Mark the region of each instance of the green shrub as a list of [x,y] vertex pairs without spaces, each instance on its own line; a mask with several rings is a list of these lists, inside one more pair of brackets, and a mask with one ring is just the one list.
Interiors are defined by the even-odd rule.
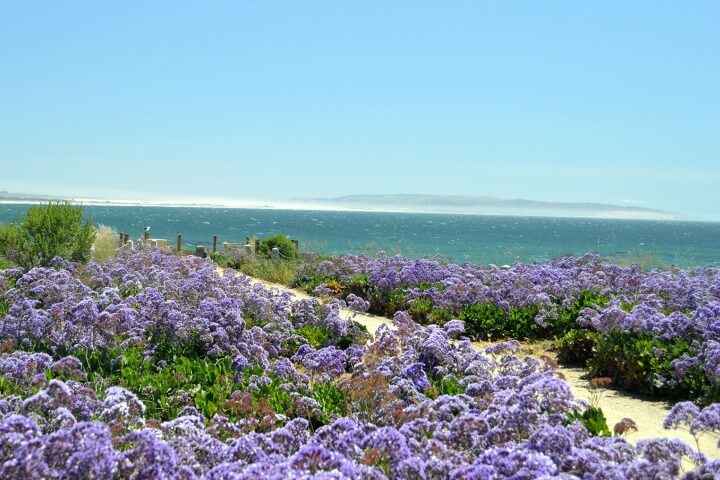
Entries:
[[[182,356],[164,359],[166,363],[160,363],[154,358],[146,358],[142,347],[136,346],[121,351],[97,349],[93,350],[77,350],[70,353],[78,357],[83,364],[83,369],[88,375],[88,379],[100,395],[109,385],[118,385],[136,393],[146,406],[146,417],[162,420],[173,420],[182,408],[189,402],[210,418],[215,412],[224,412],[222,405],[236,388],[240,388],[235,383],[231,357],[222,357],[217,359],[203,358],[190,358]],[[48,378],[53,376],[47,371]]]
[[208,351],[208,344],[200,338],[199,333],[193,333],[181,342],[174,335],[169,328],[163,325],[159,325],[149,329],[148,342],[153,345],[154,359],[161,360],[184,356],[192,358],[198,358],[205,357]]
[[540,307],[536,305],[530,305],[523,308],[514,307],[510,309],[508,316],[508,323],[505,330],[504,337],[521,338],[543,338],[551,334],[554,330],[550,327],[542,327],[537,323],[535,319],[540,311]]
[[278,248],[282,257],[288,259],[297,258],[297,253],[295,249],[295,246],[291,239],[282,234],[278,234],[271,237],[266,238],[261,241],[259,250],[259,254],[267,258],[270,258],[272,249],[276,247]]
[[540,311],[540,305],[530,305],[523,307],[514,307],[506,310],[490,302],[476,304],[464,307],[458,313],[458,318],[465,322],[466,334],[473,339],[528,338],[548,338],[558,335],[563,335],[570,330],[576,328],[576,319],[584,308],[596,305],[606,305],[608,298],[593,292],[583,291],[571,307],[560,307],[555,317],[548,318],[542,326],[537,323],[535,319]]
[[563,364],[579,366],[586,366],[589,359],[593,356],[595,348],[598,342],[599,333],[582,329],[572,329],[566,333],[556,341],[556,347],[558,351],[558,361]]
[[[348,348],[355,342],[363,344],[368,333],[365,326],[353,320],[352,324],[346,335],[334,337],[331,330],[327,327],[308,324],[296,329],[296,333],[306,339],[308,344],[314,348],[319,349],[333,344],[338,348],[344,350]],[[287,343],[283,346],[289,351],[295,351],[300,345],[300,343],[295,342],[291,344]]]
[[698,400],[702,403],[716,402],[720,400],[717,389],[712,386],[700,367],[689,368],[681,378],[676,378],[671,362],[686,354],[692,357],[697,355],[695,349],[685,340],[664,341],[649,334],[615,330],[599,336],[592,356],[588,362],[591,377],[610,377],[617,386],[626,390],[642,394],[671,398],[678,398]]
[[406,310],[408,305],[407,298],[403,290],[401,288],[386,292],[378,292],[374,291],[370,292],[366,298],[370,301],[370,307],[369,312],[377,314],[392,317],[398,310]]
[[351,277],[343,287],[343,297],[346,297],[350,294],[354,294],[363,298],[367,298],[370,287],[368,276],[367,274],[359,274]]
[[479,303],[464,307],[459,313],[458,317],[465,323],[465,332],[467,336],[475,340],[493,339],[506,337],[506,332],[507,312],[503,309],[492,303]]
[[90,220],[83,221],[83,208],[66,202],[51,202],[47,204],[30,207],[21,223],[14,223],[0,227],[0,256],[1,256],[27,270],[39,266],[47,266],[53,258],[57,256],[76,262],[87,262],[90,258],[92,245],[95,238],[95,230]]
[[322,348],[328,344],[332,336],[332,332],[326,328],[310,324],[296,329],[296,333],[304,337],[313,348],[317,349]]
[[567,416],[567,425],[577,421],[585,427],[592,436],[601,436],[610,437],[611,433],[608,426],[606,418],[603,412],[599,407],[590,406],[581,413],[573,409]]
[[[134,392],[146,407],[145,418],[163,421],[175,419],[184,406],[194,406],[209,419],[216,414],[225,415],[235,422],[241,419],[257,421],[256,430],[266,430],[281,422],[275,414],[289,418],[306,417],[314,429],[325,425],[335,416],[347,415],[349,411],[347,396],[334,382],[317,382],[308,387],[298,386],[299,394],[316,399],[322,408],[320,412],[299,408],[284,384],[288,381],[257,366],[247,367],[240,374],[232,367],[232,358],[228,356],[212,358],[205,356],[190,357],[182,355],[183,347],[165,349],[162,358],[146,356],[144,346],[137,345],[122,349],[59,349],[53,353],[56,358],[72,354],[82,362],[82,370],[87,376],[87,385],[94,388],[100,399],[109,386],[117,385]],[[42,386],[29,387],[0,376],[0,395],[18,395],[24,398],[37,392]],[[74,379],[48,370],[44,373],[48,380],[55,378],[62,380]],[[37,344],[33,350],[51,353],[47,345]],[[257,381],[265,375],[270,381]],[[269,418],[273,424],[265,423]]]
[[308,277],[301,280],[297,279],[297,277],[294,278],[292,286],[299,288],[309,294],[312,294],[315,289],[319,286],[324,283],[329,279],[323,276],[314,276],[312,277]]
[[465,392],[465,387],[461,386],[456,377],[451,374],[438,379],[433,378],[429,378],[431,386],[427,388],[425,392],[427,396],[434,399],[442,395],[448,395],[452,396],[461,394]]
[[449,309],[445,308],[433,308],[430,315],[430,323],[439,325],[443,325],[454,318],[453,312]]
[[9,301],[3,298],[0,298],[0,320],[4,319],[4,318],[7,314],[9,311],[10,305]]
[[80,359],[90,382],[100,394],[107,386],[118,385],[136,393],[146,406],[146,417],[165,421],[174,419],[185,405],[193,405],[209,419],[217,412],[236,420],[246,412],[238,412],[229,400],[235,391],[247,392],[252,390],[253,398],[266,398],[275,413],[284,414],[290,408],[291,400],[288,393],[278,388],[282,381],[270,374],[272,382],[257,389],[251,388],[252,375],[262,376],[264,372],[259,366],[247,369],[237,378],[230,356],[217,358],[176,356],[163,358],[163,363],[158,362],[156,358],[146,358],[142,347],[131,347],[122,351],[114,350],[79,350],[71,353]]
[[428,299],[422,298],[416,298],[410,302],[408,312],[415,321],[422,324],[427,324],[431,316],[433,305],[432,301]]
[[328,424],[330,415],[345,415],[349,413],[347,400],[345,395],[333,382],[319,382],[312,385],[312,396],[320,405],[324,413],[323,424]]

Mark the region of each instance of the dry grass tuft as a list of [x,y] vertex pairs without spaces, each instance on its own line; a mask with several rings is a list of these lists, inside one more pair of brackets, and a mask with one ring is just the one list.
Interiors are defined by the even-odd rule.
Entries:
[[96,228],[96,237],[92,248],[93,258],[96,262],[101,263],[114,256],[118,247],[119,235],[115,229],[109,226],[100,224]]

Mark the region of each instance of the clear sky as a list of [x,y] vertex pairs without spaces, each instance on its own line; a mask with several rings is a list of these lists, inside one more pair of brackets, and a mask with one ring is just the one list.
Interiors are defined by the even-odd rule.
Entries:
[[2,1],[0,5],[0,190],[114,198],[236,198],[273,199],[383,193],[472,194],[554,201],[593,201],[662,208],[702,218],[720,219],[720,2],[714,1],[495,1],[440,2],[410,1],[245,1],[211,2],[149,1]]

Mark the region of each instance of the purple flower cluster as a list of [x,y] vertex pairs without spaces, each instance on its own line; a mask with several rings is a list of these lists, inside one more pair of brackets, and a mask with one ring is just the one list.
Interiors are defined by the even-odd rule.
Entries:
[[348,308],[358,312],[367,312],[370,307],[370,302],[352,293],[347,296],[345,300],[347,304]]
[[693,402],[679,402],[673,408],[663,423],[664,428],[669,429],[676,429],[680,427],[688,427],[691,434],[698,435],[707,432],[720,433],[720,403],[712,404],[702,409],[698,408]]
[[385,292],[402,289],[412,298],[428,298],[434,305],[456,311],[465,306],[488,301],[502,307],[536,305],[551,309],[555,306],[572,304],[583,291],[591,291],[636,305],[648,301],[656,301],[664,311],[677,312],[692,311],[714,302],[720,302],[720,271],[711,268],[644,272],[637,266],[624,267],[602,261],[597,255],[588,254],[580,258],[569,257],[538,264],[517,264],[508,268],[470,264],[458,265],[431,259],[411,259],[398,256],[377,258],[364,256],[344,255],[332,261],[323,261],[316,269],[316,274],[347,284],[360,275],[365,275],[372,292]]
[[216,426],[223,420],[215,418],[207,428],[204,420],[191,413],[161,424],[118,433],[105,423],[83,421],[66,425],[54,431],[46,431],[30,416],[10,414],[0,419],[0,477],[5,478],[112,478],[165,478],[204,479],[299,478],[379,479],[394,478],[466,479],[478,478],[507,479],[559,478],[572,479],[679,478],[681,461],[686,459],[700,463],[704,472],[715,468],[684,443],[667,440],[642,441],[635,447],[620,439],[589,437],[585,429],[577,424],[566,426],[549,416],[542,421],[534,416],[538,411],[530,399],[523,401],[514,392],[502,397],[514,408],[526,409],[527,420],[517,418],[520,411],[504,413],[501,402],[485,403],[467,396],[445,396],[406,407],[402,418],[382,425],[344,417],[311,433],[307,420],[295,419],[269,432],[222,435]]
[[347,356],[345,352],[334,347],[328,347],[317,350],[306,344],[300,347],[297,352],[292,358],[292,360],[301,363],[311,374],[313,379],[319,379],[328,380],[343,374],[346,370],[346,366]]
[[43,377],[42,383],[44,383],[45,377],[44,372],[53,363],[51,357],[44,353],[31,353],[19,351],[8,354],[0,355],[0,370],[5,378],[18,385],[24,385],[29,386],[37,382],[38,375]]
[[[382,326],[370,343],[340,312],[340,302],[295,301],[231,272],[219,277],[210,262],[150,250],[120,257],[101,265],[77,266],[59,262],[56,267],[32,270],[7,283],[2,297],[11,304],[8,314],[0,320],[0,335],[18,348],[40,347],[56,355],[18,351],[0,354],[1,385],[14,386],[0,395],[0,478],[168,478],[221,480],[263,478],[403,479],[527,479],[542,478],[583,479],[680,478],[683,459],[700,465],[687,475],[710,475],[719,468],[680,442],[661,439],[631,444],[620,438],[592,437],[580,423],[568,423],[568,412],[586,408],[551,368],[535,358],[518,356],[518,342],[507,342],[479,351],[463,336],[464,326],[458,320],[422,328],[402,311],[393,318],[394,329]],[[273,415],[271,424],[262,426],[251,418],[206,417],[190,404],[169,422],[148,417],[138,393],[90,379],[78,358],[57,353],[83,348],[94,351],[140,344],[150,353],[162,352],[163,342],[176,344],[200,341],[209,355],[230,357],[237,375],[249,375],[249,388],[259,391],[270,382],[270,372],[280,378],[296,409],[319,410],[321,402],[298,393],[298,386],[331,385],[346,398],[347,410],[319,428],[307,419]],[[625,278],[591,259],[562,262],[551,268],[515,267],[539,280],[505,279],[508,270],[491,269],[477,282],[491,281],[482,295],[492,295],[493,288],[505,289],[499,299],[515,304],[509,288],[533,291],[533,303],[550,298],[571,298],[603,275],[614,276],[608,286]],[[474,269],[466,266],[444,266],[432,260],[406,262],[388,257],[383,264],[396,271],[382,280],[382,289],[411,284],[447,282],[445,289],[460,292],[462,277]],[[669,425],[691,424],[702,430],[717,430],[720,423],[715,407],[699,411],[679,406]],[[313,348],[300,333],[321,330],[332,337],[322,348]],[[351,276],[356,261],[348,258],[337,267]],[[350,347],[333,342],[350,334],[354,340]],[[655,314],[649,309],[637,315],[639,323]],[[690,295],[681,302],[706,300]],[[267,373],[254,375],[256,365]],[[559,286],[553,291],[551,272]],[[361,299],[347,301],[359,308]],[[321,266],[331,272],[335,263]],[[442,390],[452,384],[451,394]]]
[[[123,347],[134,344],[148,344],[149,353],[157,340],[179,343],[199,342],[210,355],[224,354],[234,356],[242,353],[251,363],[267,367],[270,358],[277,357],[284,341],[296,336],[295,327],[311,324],[326,327],[338,335],[344,335],[353,330],[351,320],[341,317],[337,305],[322,305],[312,300],[301,304],[292,302],[289,294],[271,290],[250,282],[249,278],[231,271],[222,276],[216,275],[214,263],[193,257],[181,258],[159,250],[145,250],[138,253],[120,256],[101,265],[93,264],[72,269],[36,268],[20,276],[14,286],[2,292],[2,296],[9,304],[9,312],[0,322],[0,339],[11,340],[16,348],[72,351],[81,348],[91,349]],[[18,274],[13,271],[3,271],[0,277]]]
[[[349,285],[359,276],[367,278],[366,295],[370,301],[391,296],[393,292],[401,291],[411,307],[416,300],[428,301],[435,309],[445,309],[455,315],[467,306],[489,303],[503,309],[536,307],[538,312],[535,321],[542,328],[565,312],[570,311],[587,291],[609,301],[603,304],[585,308],[570,326],[591,329],[604,334],[614,330],[647,334],[667,342],[684,341],[693,346],[695,356],[675,361],[674,367],[679,376],[692,365],[700,365],[711,382],[720,384],[720,270],[711,268],[642,271],[637,265],[625,267],[602,261],[597,255],[589,254],[579,258],[569,257],[538,264],[519,264],[504,268],[469,264],[457,265],[431,259],[409,259],[398,256],[373,258],[365,256],[345,255],[318,265],[315,274]],[[352,293],[353,303],[357,297]]]

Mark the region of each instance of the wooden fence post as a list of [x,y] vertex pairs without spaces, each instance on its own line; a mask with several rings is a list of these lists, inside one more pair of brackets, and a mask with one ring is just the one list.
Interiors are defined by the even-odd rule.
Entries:
[[218,236],[214,234],[213,239],[212,253],[215,254],[217,253],[217,244]]
[[182,234],[178,234],[177,237],[177,253],[180,254],[182,253]]

